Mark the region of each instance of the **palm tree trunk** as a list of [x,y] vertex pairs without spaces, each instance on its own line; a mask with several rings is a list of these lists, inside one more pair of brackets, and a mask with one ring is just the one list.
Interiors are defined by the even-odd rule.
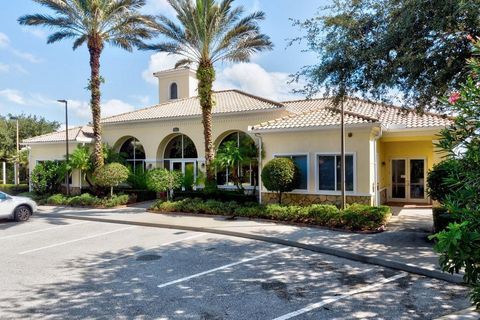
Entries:
[[200,103],[202,111],[202,121],[204,129],[205,158],[206,164],[206,187],[212,187],[215,183],[215,174],[213,164],[214,156],[214,152],[212,134],[212,109],[214,104],[213,99],[213,92],[212,88],[215,77],[215,71],[211,62],[209,61],[204,61],[199,64],[197,71],[198,85],[198,94],[200,99]]
[[103,47],[103,43],[101,39],[98,35],[91,35],[88,39],[88,48],[90,55],[91,78],[90,79],[89,88],[91,92],[91,106],[93,127],[94,139],[94,164],[95,168],[99,168],[103,166],[104,162],[102,146],[101,127],[100,123],[101,117],[100,101],[101,97],[100,87],[101,83],[100,74],[100,58]]

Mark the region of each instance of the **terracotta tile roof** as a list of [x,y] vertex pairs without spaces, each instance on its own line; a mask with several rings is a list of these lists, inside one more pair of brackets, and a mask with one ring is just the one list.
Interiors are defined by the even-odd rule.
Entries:
[[[341,115],[338,109],[326,107],[309,110],[298,114],[294,114],[278,119],[259,124],[250,128],[251,131],[276,130],[283,129],[324,127],[337,126],[341,125]],[[345,123],[348,125],[355,125],[372,123],[376,123],[379,121],[372,117],[365,116],[349,112],[345,112]]]
[[[93,128],[89,126],[82,126],[78,127],[72,128],[68,130],[69,141],[76,142],[84,142],[88,143],[93,141]],[[65,130],[50,133],[38,136],[23,140],[22,144],[46,143],[63,142],[65,141]]]
[[[421,114],[411,111],[406,110],[400,107],[372,102],[356,98],[349,98],[345,105],[345,110],[360,115],[376,118],[385,128],[417,128],[440,127],[444,127],[451,124],[451,119],[438,114],[430,113]],[[320,99],[290,101],[282,103],[287,107],[287,111],[297,114],[310,110],[334,106],[331,98],[322,98]]]
[[[181,99],[168,102],[151,107],[130,112],[102,119],[102,123],[106,124],[111,123],[118,123],[122,122],[172,118],[183,117],[197,117],[201,116],[201,110],[198,97]],[[217,114],[237,113],[242,112],[285,108],[282,104],[242,92],[238,90],[229,90],[225,91],[219,91],[214,94],[215,104],[212,113]]]

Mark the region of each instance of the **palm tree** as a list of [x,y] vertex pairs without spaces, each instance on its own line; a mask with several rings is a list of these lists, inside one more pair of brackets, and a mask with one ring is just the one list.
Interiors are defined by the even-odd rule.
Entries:
[[145,4],[145,0],[32,0],[54,11],[55,15],[38,14],[24,15],[17,20],[21,25],[42,26],[57,30],[48,37],[47,43],[53,43],[65,39],[74,39],[73,46],[74,50],[86,43],[89,50],[91,74],[88,87],[91,92],[91,106],[95,144],[94,148],[95,160],[95,169],[103,166],[104,161],[102,155],[101,130],[100,122],[101,118],[100,101],[101,96],[100,87],[102,80],[100,73],[100,57],[106,43],[131,51],[145,39],[150,39],[153,35],[152,25],[154,21],[153,17],[142,15],[138,12]]
[[202,121],[204,129],[205,156],[207,171],[207,185],[212,183],[215,178],[212,162],[214,157],[214,151],[212,137],[212,110],[214,103],[212,87],[215,79],[215,71],[214,64],[219,61],[242,62],[248,62],[253,53],[271,49],[273,45],[268,37],[260,32],[258,22],[265,18],[264,12],[257,12],[244,16],[244,8],[240,6],[233,9],[232,4],[234,0],[167,0],[176,12],[180,25],[163,15],[157,16],[157,22],[155,29],[167,39],[159,44],[146,45],[142,48],[183,56],[181,60],[176,63],[176,68],[193,64],[197,67],[196,73],[198,81],[198,92],[202,113]]

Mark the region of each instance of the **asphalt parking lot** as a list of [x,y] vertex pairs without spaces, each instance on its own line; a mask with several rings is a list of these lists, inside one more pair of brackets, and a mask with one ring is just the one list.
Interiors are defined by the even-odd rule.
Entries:
[[27,223],[0,221],[0,268],[2,275],[0,294],[0,319],[259,319],[431,319],[469,307],[466,288],[448,283],[385,268],[364,264],[294,248],[243,239],[211,234],[73,220],[36,215]]

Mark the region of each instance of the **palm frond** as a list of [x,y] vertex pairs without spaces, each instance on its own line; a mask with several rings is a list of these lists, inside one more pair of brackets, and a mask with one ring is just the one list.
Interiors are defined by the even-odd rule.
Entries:
[[48,44],[56,42],[61,40],[65,38],[72,38],[77,36],[77,33],[70,31],[58,31],[60,32],[56,32],[48,36],[47,41]]

